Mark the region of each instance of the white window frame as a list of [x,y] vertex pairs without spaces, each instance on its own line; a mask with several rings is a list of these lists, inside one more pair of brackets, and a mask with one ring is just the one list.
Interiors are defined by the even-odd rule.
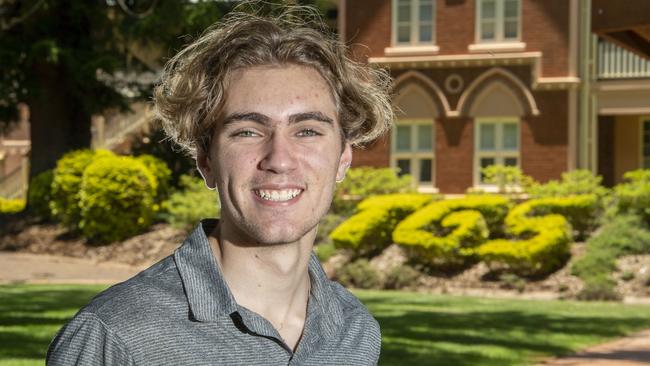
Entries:
[[[475,27],[475,44],[487,44],[517,43],[521,41],[522,23],[522,0],[516,0],[518,5],[517,24],[517,38],[505,39],[504,23],[505,24],[504,14],[505,0],[476,0]],[[483,40],[481,37],[482,3],[486,1],[495,1],[495,38],[491,40]]]
[[[650,125],[650,117],[642,117],[639,124],[640,126],[640,134],[639,132],[640,138],[640,144],[639,142],[640,149],[639,156],[640,154],[639,163],[639,168],[642,169],[650,169],[650,165],[647,167],[645,167],[645,161],[646,157],[644,155],[644,127],[646,123]],[[649,161],[650,160],[650,156],[648,156]]]
[[[394,169],[398,169],[397,160],[410,160],[411,168],[410,174],[412,179],[413,188],[421,192],[435,192],[434,183],[435,185],[435,123],[434,119],[418,118],[412,119],[401,119],[396,121],[391,137],[391,147],[390,166]],[[432,147],[430,151],[421,151],[417,149],[418,138],[417,131],[417,127],[422,125],[431,126],[432,130]],[[397,126],[410,126],[411,151],[397,151],[397,134],[396,130]],[[431,159],[431,181],[419,181],[420,173],[420,166],[419,161],[422,159]]]
[[[474,186],[488,189],[496,187],[493,185],[481,182],[481,172],[480,159],[486,157],[490,158],[495,157],[495,164],[499,164],[504,165],[504,158],[517,158],[517,167],[521,168],[521,122],[518,117],[510,116],[495,117],[476,118],[474,122],[474,151],[473,176]],[[480,151],[480,126],[489,124],[495,125],[495,150],[491,151]],[[513,124],[517,125],[518,130],[517,141],[517,150],[505,150],[502,148],[503,144],[503,129],[502,125],[507,124]]]
[[423,49],[423,51],[429,50],[430,51],[436,51],[439,49],[435,47],[436,41],[436,27],[437,23],[436,18],[436,0],[432,0],[432,18],[431,25],[432,27],[431,42],[419,42],[420,12],[420,0],[410,0],[411,7],[410,22],[410,43],[398,43],[398,36],[397,32],[398,20],[398,0],[392,0],[392,19],[391,23],[392,33],[392,38],[391,42],[393,48],[425,46],[431,46],[430,49]]

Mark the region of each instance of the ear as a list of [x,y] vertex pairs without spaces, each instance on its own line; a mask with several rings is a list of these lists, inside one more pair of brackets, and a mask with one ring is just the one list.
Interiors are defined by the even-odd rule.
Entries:
[[208,189],[212,190],[216,189],[216,178],[211,165],[211,160],[208,154],[198,147],[197,151],[196,162],[197,168],[203,179]]
[[339,182],[343,181],[348,170],[352,162],[352,148],[349,143],[345,143],[339,162],[339,165],[337,170],[336,181]]

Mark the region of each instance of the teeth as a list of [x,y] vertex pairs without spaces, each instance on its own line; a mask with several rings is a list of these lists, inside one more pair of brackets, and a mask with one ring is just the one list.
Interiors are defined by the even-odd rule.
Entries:
[[287,201],[295,197],[302,192],[300,189],[290,189],[286,190],[255,190],[254,192],[260,197],[265,200],[274,201]]

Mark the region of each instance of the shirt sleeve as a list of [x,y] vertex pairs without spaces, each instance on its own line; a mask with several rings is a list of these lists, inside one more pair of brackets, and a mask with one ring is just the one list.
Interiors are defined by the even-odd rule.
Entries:
[[116,334],[106,327],[105,323],[93,313],[83,312],[78,314],[58,332],[49,347],[46,358],[46,365],[58,366],[63,365],[135,365],[132,357],[121,340]]

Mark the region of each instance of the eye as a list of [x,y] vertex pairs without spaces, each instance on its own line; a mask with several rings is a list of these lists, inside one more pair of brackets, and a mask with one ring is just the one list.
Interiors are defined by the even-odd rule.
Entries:
[[303,129],[298,132],[298,136],[305,137],[311,137],[318,136],[322,135],[322,134],[310,128],[305,128],[307,129]]
[[233,137],[254,137],[259,135],[254,131],[250,130],[241,130],[232,134]]

